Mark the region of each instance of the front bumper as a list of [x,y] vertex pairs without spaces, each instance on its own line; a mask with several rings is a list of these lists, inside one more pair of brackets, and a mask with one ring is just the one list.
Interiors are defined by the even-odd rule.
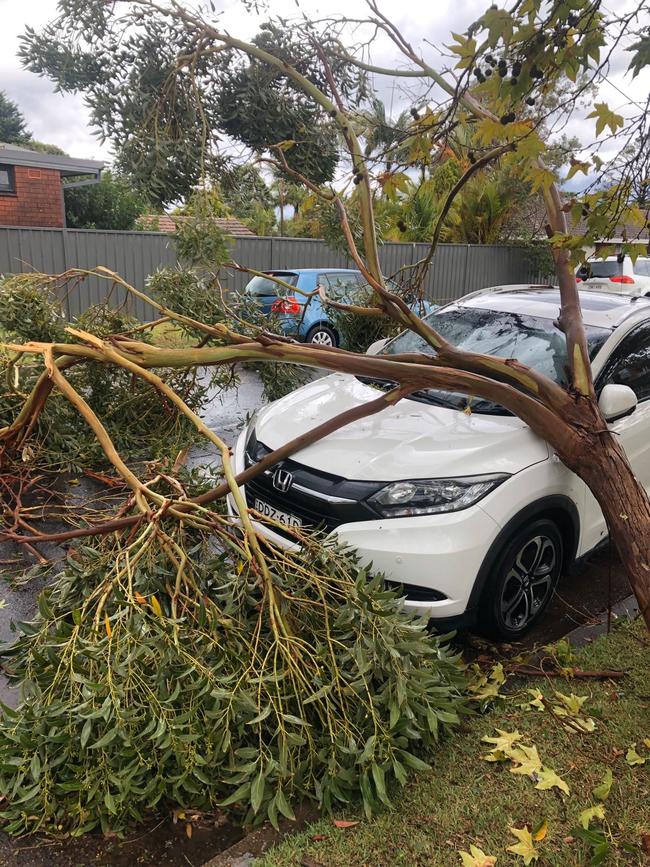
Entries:
[[[468,604],[473,587],[486,554],[500,530],[500,526],[478,504],[462,511],[436,515],[362,521],[340,524],[332,534],[339,542],[355,549],[365,565],[371,565],[375,571],[383,572],[387,579],[414,587],[411,599],[407,587],[404,607],[425,617],[448,622],[449,626],[471,619]],[[296,549],[296,545],[264,524],[254,522],[256,529],[280,547]],[[239,473],[244,468],[243,438],[239,439],[235,453],[235,470]],[[441,599],[423,599],[426,593],[416,592],[420,589],[442,595]],[[228,505],[231,515],[238,517],[232,498],[228,496]],[[245,500],[245,490],[242,486],[241,491]]]

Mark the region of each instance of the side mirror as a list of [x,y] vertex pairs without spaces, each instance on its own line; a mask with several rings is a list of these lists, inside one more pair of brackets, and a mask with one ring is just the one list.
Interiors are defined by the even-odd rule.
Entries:
[[383,338],[372,343],[366,350],[366,354],[371,355],[377,355],[381,353],[385,346],[388,342],[389,338]]
[[629,386],[620,384],[610,384],[605,385],[601,391],[599,399],[599,407],[605,419],[609,422],[631,414],[636,408],[638,401],[636,394]]

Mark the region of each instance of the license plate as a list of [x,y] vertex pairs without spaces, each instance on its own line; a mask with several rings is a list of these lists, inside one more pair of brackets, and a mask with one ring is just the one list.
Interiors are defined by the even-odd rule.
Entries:
[[262,500],[256,498],[254,502],[254,509],[263,516],[270,518],[283,524],[289,527],[301,527],[303,523],[301,519],[289,513],[278,510]]

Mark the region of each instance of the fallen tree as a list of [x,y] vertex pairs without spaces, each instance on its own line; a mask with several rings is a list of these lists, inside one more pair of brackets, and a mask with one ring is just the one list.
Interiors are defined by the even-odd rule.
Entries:
[[[573,264],[583,246],[619,223],[643,224],[648,221],[633,194],[644,171],[643,146],[631,154],[631,142],[649,142],[648,112],[641,109],[626,119],[603,103],[595,103],[596,139],[588,159],[572,158],[570,174],[592,171],[617,177],[613,187],[595,181],[585,194],[566,203],[553,175],[543,162],[546,145],[538,132],[549,119],[526,106],[544,105],[557,89],[563,101],[552,110],[567,112],[588,86],[598,86],[621,41],[638,34],[630,67],[637,75],[647,57],[638,10],[621,15],[602,12],[599,2],[585,2],[576,11],[537,0],[507,10],[492,6],[461,34],[453,34],[455,69],[438,71],[370,0],[368,17],[355,25],[368,33],[368,41],[347,48],[348,22],[342,17],[279,28],[270,23],[253,42],[238,39],[207,17],[175,1],[138,0],[126,8],[89,4],[82,34],[78,18],[70,9],[41,34],[29,33],[23,54],[30,69],[51,75],[63,88],[85,90],[105,134],[119,140],[126,128],[134,135],[129,154],[136,176],[145,163],[152,172],[166,150],[203,153],[207,179],[211,170],[215,130],[221,125],[258,153],[266,146],[273,167],[307,188],[314,198],[337,209],[350,254],[374,291],[374,311],[419,334],[432,348],[433,358],[371,361],[261,338],[255,347],[233,334],[219,334],[234,343],[229,359],[281,360],[359,373],[372,367],[406,388],[416,381],[488,398],[515,412],[553,447],[564,463],[586,482],[601,507],[645,619],[650,627],[650,501],[600,412],[595,392]],[[558,326],[566,337],[566,381],[561,387],[511,359],[467,355],[448,344],[386,288],[380,262],[373,202],[377,185],[399,189],[399,177],[415,162],[441,153],[459,123],[467,129],[469,167],[448,194],[428,255],[415,270],[420,287],[430,266],[447,209],[465,181],[496,160],[509,163],[542,195],[561,297]],[[402,138],[407,162],[379,175],[360,144],[365,131],[358,107],[368,91],[367,73],[431,87],[440,95],[437,108],[413,109],[413,122]],[[324,163],[314,164],[314,144],[327,130],[340,144],[339,162],[344,163],[355,194],[347,199],[336,185],[323,183]],[[388,70],[362,59],[362,49],[381,34],[405,65]],[[102,77],[90,82],[81,69],[121,33],[122,40]],[[282,125],[282,108],[301,117],[306,142],[272,139]],[[134,92],[131,83],[148,69],[153,45],[160,45],[161,68],[154,82]],[[118,358],[148,365],[152,359],[145,348],[112,347]],[[257,105],[245,102],[253,81],[269,110],[262,126]],[[614,136],[621,142],[620,153],[606,163],[597,151]],[[231,95],[244,88],[228,109],[209,96],[216,85]],[[198,354],[165,358],[177,364],[215,362],[216,356]],[[579,234],[569,230],[567,213],[585,216],[587,230]],[[71,59],[64,76],[58,53],[53,61],[52,44]],[[638,254],[633,237],[624,248]]]
[[[503,406],[524,420],[590,488],[602,509],[646,621],[650,627],[650,501],[598,409],[571,255],[609,220],[639,216],[622,180],[614,191],[590,193],[587,203],[593,217],[585,237],[569,233],[566,210],[587,207],[582,202],[567,205],[543,161],[544,146],[530,117],[517,118],[523,96],[577,70],[598,75],[612,48],[605,46],[606,23],[626,33],[632,18],[605,22],[597,4],[586,3],[579,14],[529,3],[509,12],[492,8],[455,41],[460,70],[455,78],[432,68],[373,4],[367,24],[390,39],[410,65],[408,69],[377,69],[343,46],[344,21],[319,34],[308,24],[300,34],[314,48],[311,57],[292,64],[293,42],[276,46],[239,40],[180,4],[135,0],[120,19],[118,9],[89,3],[85,37],[96,48],[106,36],[107,15],[116,28],[135,26],[130,47],[138,62],[151,55],[151,39],[173,35],[173,59],[149,97],[155,122],[179,109],[172,83],[182,81],[184,105],[202,111],[210,91],[203,79],[242,57],[316,109],[311,119],[336,129],[356,192],[345,202],[339,188],[311,179],[302,160],[289,160],[295,141],[267,142],[274,165],[337,209],[350,254],[374,291],[372,308],[344,307],[347,314],[384,317],[424,338],[432,353],[371,357],[339,349],[307,346],[270,333],[245,334],[222,321],[204,322],[156,301],[103,267],[39,279],[43,287],[78,280],[91,273],[155,305],[163,318],[203,337],[195,347],[172,349],[146,342],[133,333],[97,336],[81,328],[67,328],[67,338],[7,344],[11,367],[24,357],[41,358],[42,371],[15,418],[0,433],[2,459],[9,463],[22,452],[52,392],[60,392],[92,431],[113,469],[130,490],[130,498],[110,521],[46,536],[15,529],[4,536],[21,545],[105,535],[105,548],[86,555],[100,564],[85,595],[70,573],[52,608],[43,607],[37,640],[18,643],[16,674],[34,687],[28,727],[5,718],[6,756],[21,747],[10,776],[12,831],[34,825],[19,804],[28,803],[31,812],[52,802],[48,820],[71,810],[63,792],[79,793],[75,769],[87,754],[72,750],[61,760],[68,775],[54,795],[40,783],[41,760],[27,770],[26,757],[39,743],[46,752],[48,704],[69,687],[67,710],[80,704],[76,684],[86,688],[89,714],[83,723],[84,747],[102,749],[112,744],[111,732],[95,732],[93,720],[121,713],[124,703],[105,682],[100,683],[101,707],[92,698],[97,683],[76,664],[111,652],[123,627],[126,643],[146,628],[161,626],[160,638],[182,655],[184,641],[193,646],[208,628],[210,645],[228,658],[232,636],[227,633],[231,608],[215,599],[235,593],[237,630],[255,636],[241,645],[242,684],[248,679],[259,688],[248,717],[236,718],[240,738],[245,726],[289,722],[294,728],[279,740],[264,725],[255,755],[228,756],[230,799],[247,803],[251,816],[264,807],[271,818],[284,811],[283,789],[311,794],[326,804],[359,789],[369,810],[384,798],[386,773],[403,782],[402,751],[428,727],[434,739],[440,723],[454,723],[458,688],[451,671],[422,662],[429,692],[424,703],[407,697],[404,688],[419,690],[416,657],[423,649],[422,632],[398,616],[382,620],[383,591],[343,558],[345,592],[331,578],[332,554],[319,543],[296,535],[315,566],[260,542],[238,485],[331,432],[424,388],[440,388],[486,399]],[[518,361],[458,351],[387,288],[380,264],[373,201],[378,180],[362,151],[356,111],[344,103],[357,85],[351,68],[435,83],[449,98],[435,111],[417,114],[408,135],[414,153],[435,152],[461,121],[470,127],[472,145],[480,155],[467,177],[496,160],[509,160],[543,193],[561,297],[558,327],[566,337],[566,382],[559,385]],[[369,403],[323,423],[235,477],[227,446],[159,373],[253,361],[316,367],[382,379],[396,385]],[[224,478],[210,489],[193,495],[166,472],[146,478],[119,452],[97,413],[68,373],[80,365],[118,368],[156,392],[217,449]],[[350,634],[350,617],[363,624],[384,650],[381,684],[370,683],[368,659],[345,657],[352,669],[355,709],[383,728],[384,752],[378,753],[378,734],[363,727],[349,740],[346,673],[338,664],[335,648],[363,645],[363,629]],[[192,536],[220,539],[220,578],[206,589],[211,577],[193,561]],[[506,92],[492,74],[470,88],[469,71],[484,63],[495,69],[493,51],[519,70]],[[103,789],[104,816],[126,818],[129,780],[116,801],[110,786]],[[216,504],[230,492],[244,524],[241,539]],[[395,711],[389,701],[377,718],[373,693],[383,686],[399,695]],[[309,742],[309,758],[282,764],[282,749]],[[43,40],[32,35],[31,66],[47,69]],[[78,21],[70,11],[55,35],[73,38]],[[155,794],[185,802],[192,790],[171,786]],[[435,252],[439,231],[434,232],[430,255],[417,266],[421,286]],[[80,803],[76,829],[98,820],[96,802],[91,817]],[[61,637],[70,648],[65,669],[54,648]],[[599,112],[597,121],[617,130],[619,116]],[[121,741],[131,750],[140,729],[126,729]],[[173,123],[163,133],[180,141],[187,130]],[[438,688],[452,707],[436,709],[433,696]],[[360,234],[352,228],[349,207],[358,208]],[[396,655],[404,654],[405,671],[390,671]],[[165,689],[175,676],[176,656],[164,675]],[[417,704],[418,723],[412,734],[407,720]],[[271,692],[261,695],[263,672],[270,676]],[[144,581],[136,596],[135,557]],[[132,657],[127,655],[116,669],[122,679]],[[309,727],[328,734],[311,744]],[[157,750],[169,750],[162,725]],[[327,659],[326,683],[314,679]],[[62,771],[52,766],[53,786],[60,785]],[[334,761],[336,785],[324,786]],[[313,702],[318,724],[302,711]],[[304,637],[315,635],[316,656]],[[188,615],[199,632],[186,633]],[[68,733],[74,742],[80,718]],[[137,754],[138,774],[147,757]],[[641,117],[634,130],[648,132]],[[305,616],[317,610],[317,626]],[[183,705],[181,721],[193,710]],[[89,745],[90,732],[101,737]]]

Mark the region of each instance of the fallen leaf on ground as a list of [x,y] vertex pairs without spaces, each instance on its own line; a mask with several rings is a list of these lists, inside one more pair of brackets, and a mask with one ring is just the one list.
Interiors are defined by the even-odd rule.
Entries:
[[644,853],[650,855],[650,833],[642,834],[641,841],[641,848]]
[[628,765],[631,766],[643,765],[646,761],[646,759],[640,756],[636,750],[636,743],[633,743],[628,749],[626,753],[625,759]]
[[517,763],[515,767],[510,768],[510,773],[530,776],[535,773],[538,774],[542,769],[542,763],[535,745],[529,747],[522,745],[512,751],[510,757],[512,761]]
[[556,787],[568,795],[570,794],[570,790],[568,784],[553,770],[549,768],[544,768],[538,775],[538,781],[535,787],[539,790],[548,790],[554,787]]
[[512,732],[508,732],[497,728],[496,730],[499,734],[499,737],[493,738],[495,737],[483,736],[482,741],[487,743],[494,744],[492,752],[499,751],[503,751],[507,753],[511,750],[515,743],[521,740],[522,736],[518,731]]
[[315,834],[310,837],[311,841],[316,842],[320,842],[327,839],[327,835],[323,834]]
[[538,827],[533,830],[532,837],[534,841],[538,842],[543,840],[547,836],[548,830],[548,823],[545,819]]
[[500,750],[493,750],[488,753],[481,756],[484,761],[493,762],[502,762],[508,760],[509,756],[504,751]]
[[582,827],[586,830],[588,829],[591,822],[595,819],[604,820],[605,816],[605,809],[602,803],[600,804],[586,809],[581,812],[579,816],[579,820]]
[[545,710],[544,709],[544,698],[543,694],[540,690],[536,689],[530,689],[526,691],[532,696],[532,699],[524,704],[523,707],[531,707],[541,711]]
[[487,855],[480,849],[474,845],[470,845],[470,853],[461,850],[459,853],[463,867],[493,867],[496,863],[496,857]]
[[518,829],[510,826],[510,831],[519,841],[517,844],[507,847],[507,851],[520,856],[523,860],[526,867],[539,858],[539,851],[535,848],[533,839],[530,831],[526,828]]
[[337,820],[333,820],[333,824],[338,828],[345,829],[353,827],[360,823],[357,821]]
[[319,862],[307,855],[303,855],[301,859],[301,867],[323,867],[323,865]]
[[602,783],[595,787],[592,791],[593,796],[598,800],[605,801],[609,796],[613,780],[613,775],[611,769],[607,768],[605,775]]
[[554,691],[556,698],[560,700],[561,706],[555,706],[554,711],[559,715],[565,715],[578,716],[588,696],[578,696],[572,693],[568,696],[558,691]]

